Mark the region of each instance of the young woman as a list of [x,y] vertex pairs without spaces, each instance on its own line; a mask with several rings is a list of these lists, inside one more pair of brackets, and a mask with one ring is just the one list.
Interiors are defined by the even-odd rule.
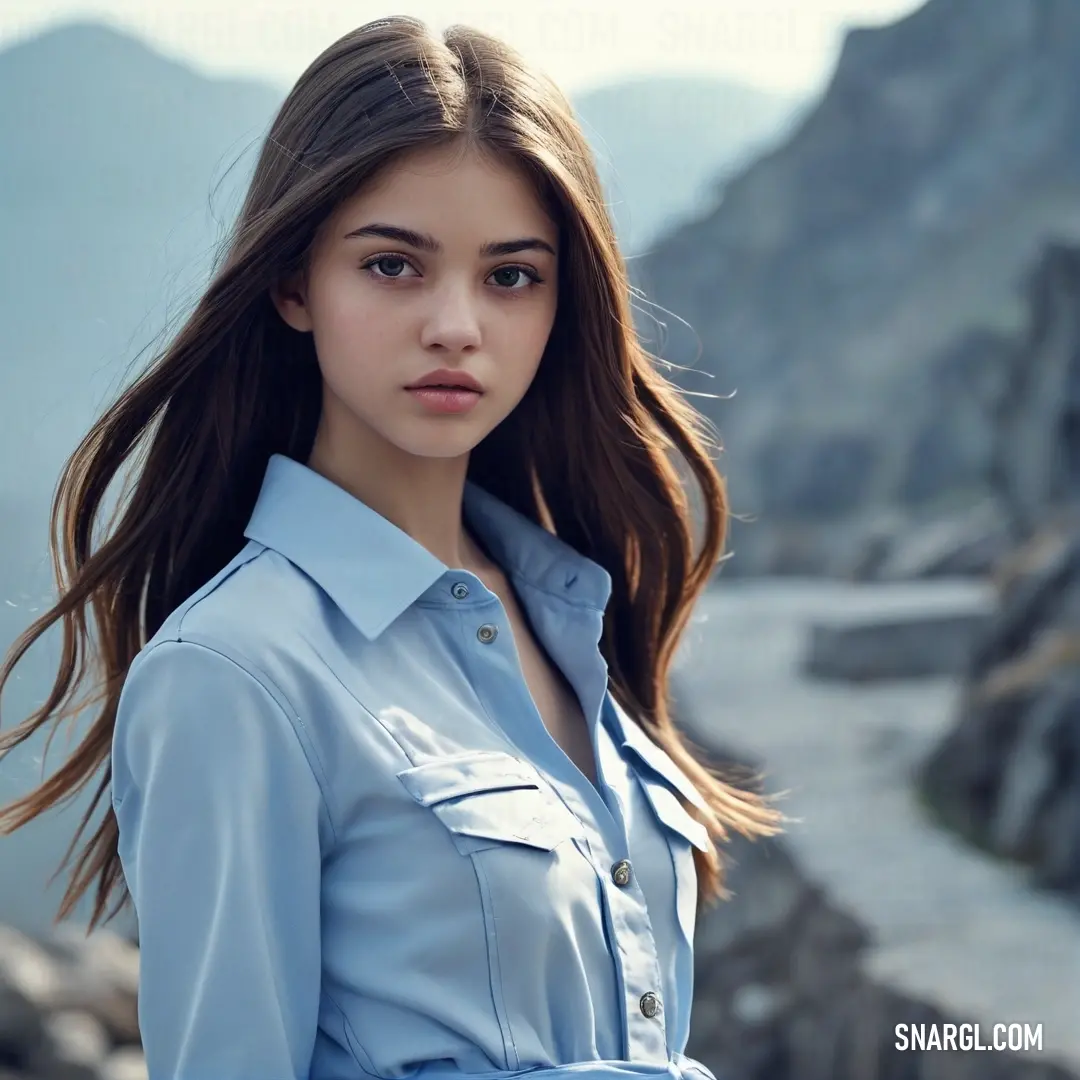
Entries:
[[[724,494],[693,413],[656,371],[632,331],[628,284],[589,150],[563,96],[500,42],[461,27],[438,39],[412,18],[373,22],[332,45],[302,76],[274,119],[224,260],[181,332],[90,432],[65,470],[54,512],[62,599],[12,648],[0,682],[49,625],[62,622],[66,649],[51,697],[0,745],[8,750],[71,709],[76,688],[89,681],[101,709],[83,742],[55,776],[5,812],[7,829],[21,826],[96,778],[106,813],[78,859],[60,916],[96,882],[95,925],[115,897],[134,901],[141,947],[140,1015],[151,1080],[243,1080],[490,1077],[554,1071],[601,1078],[677,1075],[701,1067],[686,1058],[696,904],[721,892],[717,846],[732,828],[752,837],[776,831],[780,815],[756,794],[725,784],[697,761],[671,724],[667,671],[693,602],[715,567],[725,535]],[[118,476],[131,484],[110,532],[94,540],[107,489]],[[679,476],[696,478],[703,522],[693,521]]]

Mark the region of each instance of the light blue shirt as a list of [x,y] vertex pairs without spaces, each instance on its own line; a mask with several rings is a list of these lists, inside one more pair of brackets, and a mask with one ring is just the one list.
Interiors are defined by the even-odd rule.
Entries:
[[169,617],[133,663],[120,700],[112,757],[112,789],[122,863],[138,918],[141,952],[140,1019],[151,1080],[343,1080],[563,1074],[602,1078],[712,1074],[683,1055],[689,1029],[696,888],[693,847],[706,845],[705,829],[681,806],[678,795],[700,805],[701,797],[678,767],[613,703],[598,643],[611,580],[602,568],[474,485],[466,487],[465,520],[509,577],[539,641],[576,691],[589,726],[599,774],[594,787],[549,735],[524,682],[505,608],[475,575],[446,566],[362,502],[300,463],[277,455],[271,461],[239,555]]

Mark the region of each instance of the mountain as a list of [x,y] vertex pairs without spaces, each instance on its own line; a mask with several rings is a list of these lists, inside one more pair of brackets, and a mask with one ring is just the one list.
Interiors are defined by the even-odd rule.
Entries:
[[573,104],[593,147],[622,246],[634,256],[676,225],[710,211],[718,200],[723,181],[784,135],[805,107],[802,102],[715,77],[642,77],[577,95]]
[[94,24],[79,24],[47,33],[0,53],[0,138],[7,149],[0,177],[0,233],[17,256],[0,265],[0,291],[7,357],[0,371],[0,491],[38,499],[52,488],[60,463],[140,350],[150,343],[205,276],[213,246],[236,211],[226,196],[237,198],[246,170],[225,175],[229,166],[260,137],[282,95],[274,89],[240,81],[210,81],[122,35]]
[[[0,262],[0,320],[4,328],[0,377],[0,650],[41,611],[52,585],[46,548],[46,510],[63,462],[95,416],[130,373],[179,324],[205,280],[214,250],[238,209],[261,140],[286,90],[233,79],[209,79],[116,31],[92,22],[75,22],[0,51],[0,143],[5,151],[0,173],[0,232],[9,256]],[[611,197],[631,236],[647,237],[663,221],[697,212],[706,181],[776,129],[790,104],[719,80],[645,80],[586,93],[579,104],[609,181],[622,187]],[[75,815],[67,813],[0,840],[0,919],[34,927],[49,915],[40,902],[41,884],[66,844]],[[47,691],[53,641],[31,655],[2,701],[5,727],[26,716]],[[34,785],[40,773],[41,740],[5,761],[0,786],[1,802]],[[54,767],[65,740],[57,740],[48,764]]]
[[998,567],[996,609],[966,667],[954,724],[919,767],[917,780],[927,804],[939,821],[986,850],[1033,867],[1036,881],[1065,891],[1075,903],[1080,897],[1080,512],[1080,246],[1052,245],[1029,277],[1026,329],[1006,363],[1006,386],[994,462],[1001,502],[1022,542]]
[[1048,243],[1080,234],[1080,6],[1073,0],[934,0],[892,25],[849,30],[828,88],[785,140],[730,180],[716,209],[670,233],[635,265],[638,281],[655,304],[674,313],[661,332],[644,316],[641,328],[668,361],[697,370],[676,373],[686,388],[719,396],[698,401],[720,430],[734,511],[754,521],[737,529],[726,573],[815,572],[843,566],[862,531],[882,516],[948,513],[982,498],[992,487],[993,427],[1005,389],[1002,341],[1023,332],[1026,277]]

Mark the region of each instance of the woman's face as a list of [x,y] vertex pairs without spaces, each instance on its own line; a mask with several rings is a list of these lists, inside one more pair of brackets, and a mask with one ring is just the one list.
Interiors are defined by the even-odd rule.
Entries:
[[[517,406],[534,378],[556,316],[558,233],[525,178],[516,171],[458,147],[414,153],[393,166],[336,211],[317,236],[307,284],[286,284],[272,295],[279,313],[292,328],[312,333],[324,384],[324,404],[318,440],[338,453],[387,460],[397,454],[442,459],[465,456]],[[422,382],[469,383],[473,391],[418,387]]]

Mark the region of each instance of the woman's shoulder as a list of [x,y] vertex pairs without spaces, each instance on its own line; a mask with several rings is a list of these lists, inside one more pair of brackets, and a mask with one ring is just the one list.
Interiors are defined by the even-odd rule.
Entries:
[[[117,733],[121,742],[135,738],[180,738],[167,732],[172,725],[161,722],[164,717],[182,717],[185,736],[198,742],[200,729],[206,725],[219,736],[231,731],[238,737],[248,727],[267,733],[291,727],[305,700],[305,687],[315,666],[306,658],[318,636],[310,621],[319,617],[317,600],[310,598],[311,583],[279,554],[252,542],[199,590],[178,605],[139,651],[127,670],[117,714]],[[282,719],[282,724],[265,724],[265,717],[272,713]],[[227,715],[230,723],[221,724],[221,717]]]
[[[170,614],[154,636],[140,649],[126,673],[116,711],[110,752],[113,807],[123,809],[129,824],[137,819],[140,800],[129,801],[130,793],[154,787],[159,816],[172,801],[186,808],[198,792],[211,799],[225,790],[248,790],[272,773],[278,785],[287,784],[286,801],[322,791],[324,773],[319,753],[299,715],[295,678],[289,681],[293,631],[290,620],[276,614],[293,587],[287,567],[274,567],[255,550],[246,550]],[[162,781],[158,763],[168,761],[170,779]],[[230,814],[229,805],[220,808],[222,815]]]
[[[326,789],[326,762],[333,760],[340,737],[327,702],[337,700],[340,684],[326,666],[327,645],[336,631],[331,607],[315,582],[278,552],[252,542],[215,576],[174,609],[128,667],[117,712],[113,752],[114,768],[131,771],[128,761],[132,754],[147,756],[146,747],[185,746],[195,754],[200,747],[213,746],[225,773],[262,753],[266,761],[298,760],[294,752],[299,748],[307,770]],[[373,753],[379,753],[378,724],[371,724]]]
[[252,541],[208,582],[174,608],[137,656],[133,668],[165,642],[190,643],[221,653],[252,674],[268,674],[286,657],[317,636],[318,624],[325,620],[325,607],[313,582],[280,554]]

